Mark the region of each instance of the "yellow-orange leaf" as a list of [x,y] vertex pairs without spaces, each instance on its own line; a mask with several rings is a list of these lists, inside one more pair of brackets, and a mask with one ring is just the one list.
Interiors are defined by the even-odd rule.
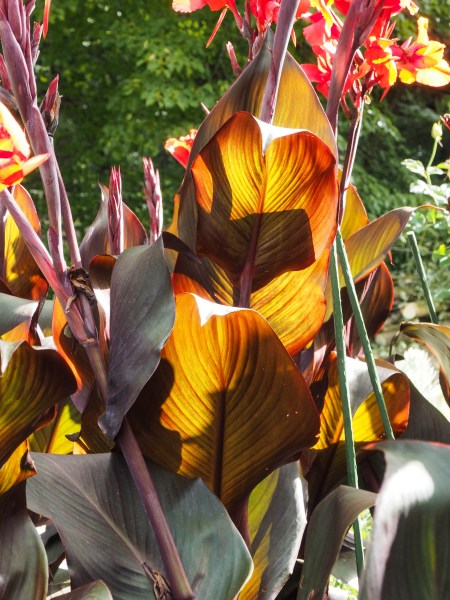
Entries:
[[227,507],[233,506],[274,469],[298,456],[300,450],[314,443],[319,423],[317,411],[302,376],[266,320],[253,310],[229,308],[209,302],[191,294],[182,294],[177,297],[176,323],[173,332],[162,352],[160,366],[129,413],[129,418],[144,453],[164,466],[185,476],[199,476]]

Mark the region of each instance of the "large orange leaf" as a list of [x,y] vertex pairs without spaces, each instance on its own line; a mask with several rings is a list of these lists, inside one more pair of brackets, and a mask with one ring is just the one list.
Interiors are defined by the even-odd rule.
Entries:
[[25,342],[19,344],[0,341],[1,376],[0,381],[0,467],[11,454],[34,430],[41,422],[43,417],[51,407],[74,391],[75,387],[75,381],[69,368],[55,350],[40,348],[34,348]]
[[[309,453],[309,458],[314,460],[307,476],[310,486],[311,506],[313,506],[338,484],[346,482],[345,438],[341,396],[340,395],[336,354],[332,353],[329,358],[327,376],[327,385],[320,417],[320,432],[318,442]],[[356,359],[346,358],[347,378],[349,383],[354,441],[358,448],[374,441],[378,441],[384,437],[384,429],[365,362]],[[397,436],[407,428],[409,414],[409,385],[405,375],[387,363],[381,361],[377,368],[389,417],[394,432]]]
[[309,391],[300,373],[266,320],[254,311],[220,306],[190,294],[177,296],[177,310],[174,330],[162,352],[160,365],[129,414],[129,418],[144,453],[171,470],[187,476],[200,476],[228,508],[243,499],[272,470],[296,457],[302,449],[314,443],[319,424],[318,415]]
[[0,469],[0,496],[17,484],[25,480],[36,473],[34,466],[29,454],[27,441],[24,441],[16,448]]
[[[190,154],[188,167],[181,191],[181,198],[178,227],[180,237],[193,248],[195,248],[197,211],[195,201],[195,193],[190,168],[197,155],[208,142],[233,114],[240,111],[246,111],[254,115],[259,116],[267,78],[272,64],[272,56],[270,47],[272,39],[270,31],[258,54],[227,92],[216,104],[205,119],[198,131]],[[331,127],[318,98],[309,80],[297,62],[288,54],[283,66],[273,123],[278,126],[309,130],[325,142],[336,157],[337,155],[336,143]]]
[[[8,214],[5,227],[5,281],[14,295],[24,298],[38,300],[46,294],[48,286],[37,265],[30,253],[22,236],[13,218]],[[40,222],[33,202],[29,194],[21,185],[16,185],[14,192],[14,198],[36,232],[40,235]]]
[[[327,248],[318,260],[309,267],[300,271],[291,271],[278,276],[250,296],[250,308],[256,310],[266,318],[290,354],[294,355],[310,342],[322,324],[326,308],[324,295],[328,274],[329,252]],[[190,292],[221,304],[232,305],[237,299],[233,287],[225,272],[212,261],[203,258],[200,263],[195,263],[184,256],[180,255],[177,261],[173,278],[174,294]]]
[[317,137],[307,131],[287,129],[266,125],[248,113],[235,113],[200,152],[193,165],[192,172],[195,184],[198,209],[197,249],[200,255],[206,255],[224,269],[234,285],[239,285],[243,276],[251,281],[251,291],[256,291],[284,272],[306,268],[322,255],[336,226],[337,186],[335,158],[329,148]]

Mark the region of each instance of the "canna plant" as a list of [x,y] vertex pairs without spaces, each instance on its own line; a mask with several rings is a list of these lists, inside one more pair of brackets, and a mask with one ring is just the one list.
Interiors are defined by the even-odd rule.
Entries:
[[[397,208],[371,223],[351,179],[365,103],[377,85],[386,93],[396,80],[440,86],[450,82],[443,44],[429,40],[426,19],[418,19],[419,36],[400,45],[393,36],[395,14],[418,11],[413,3],[380,0],[248,2],[243,13],[235,2],[174,2],[174,10],[221,9],[219,27],[229,9],[250,50],[242,70],[231,44],[227,46],[236,80],[199,127],[180,140],[169,140],[166,147],[186,167],[170,226],[163,232],[159,176],[150,159],[144,159],[144,191],[150,217],[149,234],[122,198],[120,169],[112,169],[109,187],[102,185],[98,215],[79,245],[53,141],[61,105],[56,78],[39,105],[34,72],[42,33],[47,36],[51,2],[44,1],[44,24],[29,25],[35,1],[1,0],[0,211],[0,598],[44,600],[52,590],[64,558],[71,578],[66,598],[240,599],[329,597],[329,577],[352,522],[361,598],[443,598],[448,589],[449,505],[450,424],[390,361],[374,360],[369,340],[382,326],[391,309],[395,290],[385,261],[415,209]],[[447,401],[449,336],[446,326],[402,324],[402,335],[427,342],[439,356]],[[286,49],[300,15],[311,23],[303,31],[319,63],[302,69]],[[47,238],[44,244],[34,202],[21,183],[26,174],[39,166],[47,204]],[[375,504],[373,538],[365,562],[357,515]],[[351,123],[346,155],[339,158],[336,141],[339,106]],[[324,111],[311,81],[329,98]],[[41,538],[35,526],[48,526]]]

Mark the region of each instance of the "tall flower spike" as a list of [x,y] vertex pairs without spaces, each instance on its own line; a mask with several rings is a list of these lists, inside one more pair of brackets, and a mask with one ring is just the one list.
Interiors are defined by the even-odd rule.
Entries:
[[122,185],[121,181],[120,168],[112,167],[110,176],[108,206],[108,238],[111,254],[118,255],[122,253],[124,244],[123,207],[122,202]]
[[144,191],[150,218],[150,243],[154,243],[158,239],[162,232],[163,222],[162,193],[161,193],[159,173],[154,167],[151,158],[147,158],[143,157],[144,179]]

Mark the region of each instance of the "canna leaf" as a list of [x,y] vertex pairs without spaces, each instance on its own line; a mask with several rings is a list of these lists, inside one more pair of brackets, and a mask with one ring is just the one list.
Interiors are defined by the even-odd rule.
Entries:
[[[109,588],[115,600],[142,600],[156,597],[151,577],[165,572],[154,535],[124,459],[115,453],[80,456],[33,455],[38,472],[27,489],[28,508],[53,519],[65,547],[72,585],[76,587],[101,578]],[[244,542],[221,505],[200,480],[188,480],[170,473],[149,462],[149,469],[188,577],[198,600],[233,600],[251,572],[251,560]]]
[[173,333],[162,352],[162,363],[128,416],[144,454],[171,470],[187,476],[200,476],[209,488],[220,498],[227,508],[234,507],[265,477],[274,469],[294,459],[302,449],[313,444],[318,430],[318,415],[309,391],[300,373],[268,323],[256,312],[217,305],[190,294],[182,294],[176,297],[177,315]]
[[251,493],[248,507],[251,550],[254,566],[253,574],[239,595],[239,600],[251,600],[260,599],[271,600],[277,597],[287,579],[292,572],[297,558],[303,533],[306,525],[306,518],[302,485],[300,479],[298,462],[294,462],[277,469],[261,482]]
[[36,311],[38,305],[38,301],[32,301],[20,298],[4,293],[0,293],[0,335],[4,335],[5,333],[9,332],[19,324],[30,321]]
[[22,599],[45,600],[47,593],[48,567],[45,549],[33,523],[28,514],[25,498],[25,483],[23,482],[0,496],[0,597],[5,599]]
[[445,397],[450,404],[450,327],[436,324],[426,323],[405,322],[400,325],[400,333],[406,336],[425,345],[433,354],[439,362],[441,374],[441,385]]
[[[395,241],[399,238],[407,224],[411,215],[416,209],[408,207],[402,207],[389,212],[359,229],[345,240],[345,245],[352,275],[355,283],[359,282],[370,274],[383,262]],[[325,320],[329,319],[332,313],[332,301],[331,286],[329,282],[326,290],[327,310]],[[339,269],[340,286],[345,287],[344,279],[340,266]]]
[[172,330],[174,321],[174,301],[170,275],[164,256],[164,252],[161,237],[152,245],[128,249],[119,256],[113,270],[111,282],[110,351],[108,382],[108,397],[106,411],[99,421],[100,426],[110,440],[114,439],[120,428],[123,418],[159,364],[161,350]]
[[[199,128],[190,153],[187,171],[180,193],[181,198],[178,222],[179,235],[191,248],[195,249],[197,210],[195,200],[195,192],[190,168],[199,153],[233,114],[240,111],[246,111],[259,117],[266,82],[272,63],[270,46],[272,37],[270,31],[258,54],[227,92],[215,105]],[[333,155],[337,156],[336,142],[331,127],[318,98],[309,80],[301,68],[291,55],[287,54],[283,67],[273,123],[277,126],[308,130],[318,137],[330,148]]]
[[353,488],[342,485],[326,496],[314,510],[309,521],[306,540],[303,571],[297,600],[322,600],[326,591],[332,568],[337,559],[346,534],[351,525],[362,511],[374,505],[376,498],[376,494],[363,490]]
[[73,442],[66,437],[80,430],[81,416],[73,403],[69,399],[58,403],[55,416],[51,422],[34,432],[28,439],[31,451],[59,454],[68,454],[73,452]]
[[450,572],[448,568],[448,558],[450,551],[450,489],[448,485],[450,478],[450,446],[417,441],[402,441],[396,440],[373,445],[370,449],[383,451],[386,464],[386,472],[376,502],[371,544],[367,554],[367,560],[360,591],[360,600],[427,600],[446,597],[450,588]]
[[1,366],[0,389],[0,467],[11,454],[43,421],[48,421],[48,412],[56,403],[65,398],[75,390],[75,380],[69,368],[56,351],[42,348],[33,348],[27,342],[17,343],[0,341],[0,362]]
[[319,258],[330,243],[330,238],[336,226],[337,190],[335,159],[328,147],[317,137],[307,131],[283,129],[262,123],[248,113],[239,112],[230,118],[201,151],[191,167],[195,185],[198,208],[197,249],[198,253],[209,257],[225,270],[233,285],[241,286],[243,276],[251,281],[251,291],[256,291],[284,272],[306,268]]
[[[12,217],[8,213],[5,226],[5,282],[15,296],[32,300],[39,300],[45,295],[48,289],[48,285],[27,247],[24,239]],[[17,185],[14,190],[14,198],[24,213],[34,230],[40,235],[40,222],[33,202],[29,194],[21,185]]]
[[16,448],[0,469],[0,496],[19,483],[34,475],[36,471],[28,453],[28,445],[27,441],[24,441]]
[[[346,463],[344,443],[344,430],[341,400],[340,396],[336,354],[332,353],[329,359],[327,377],[327,385],[320,417],[321,421],[319,439],[316,445],[309,451],[310,459],[314,461],[310,470],[306,475],[309,483],[310,506],[314,507],[320,499],[337,485],[346,481]],[[353,418],[353,433],[357,449],[371,442],[380,440],[384,435],[384,429],[373,391],[365,362],[347,357],[346,363],[350,394],[351,407]],[[394,433],[398,435],[407,428],[409,413],[409,385],[405,375],[387,363],[379,360],[378,371],[389,416]]]
[[[290,271],[275,278],[265,286],[250,295],[250,307],[266,318],[290,354],[294,355],[310,342],[322,324],[326,308],[324,295],[328,274],[329,251],[325,250],[321,257],[309,267],[300,271]],[[225,272],[213,262],[205,258],[195,264],[184,256],[178,256],[173,277],[174,294],[186,292],[194,293],[204,298],[222,304],[231,305],[239,300],[233,296],[233,287]]]
[[103,581],[95,581],[74,590],[69,593],[58,596],[58,600],[113,600],[111,593],[106,585]]

